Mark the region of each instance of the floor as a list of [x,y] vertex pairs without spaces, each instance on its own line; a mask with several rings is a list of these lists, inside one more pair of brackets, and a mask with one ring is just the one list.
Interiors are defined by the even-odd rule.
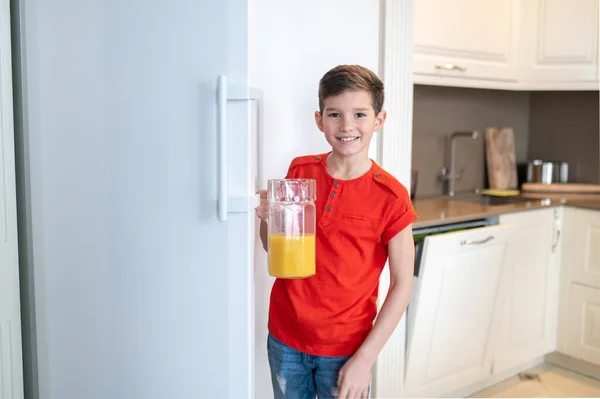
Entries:
[[[519,376],[514,376],[495,385],[485,389],[471,396],[474,398],[492,398],[496,397],[509,398],[567,398],[600,397],[600,380],[589,378],[549,364],[542,364],[526,371]],[[528,374],[531,379],[526,378],[529,376],[523,374]]]

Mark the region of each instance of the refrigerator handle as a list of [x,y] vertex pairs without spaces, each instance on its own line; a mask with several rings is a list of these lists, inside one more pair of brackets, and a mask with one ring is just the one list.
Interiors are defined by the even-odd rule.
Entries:
[[227,179],[228,175],[227,164],[228,166],[227,153],[227,76],[219,76],[217,87],[217,106],[218,114],[217,141],[218,149],[217,172],[218,186],[217,203],[218,219],[224,222],[227,220],[228,192],[227,194],[228,183]]
[[[218,186],[217,209],[219,221],[227,222],[227,212],[248,212],[255,208],[260,203],[260,199],[258,195],[241,198],[232,198],[231,209],[229,209],[228,184],[228,146],[227,137],[228,133],[227,128],[227,101],[256,101],[258,114],[257,118],[259,141],[262,141],[262,91],[257,88],[245,86],[232,86],[228,87],[227,77],[223,75],[218,77],[217,90],[218,128],[217,126],[218,142],[218,161],[217,170]],[[262,148],[259,148],[258,158],[257,162],[261,162]],[[262,173],[260,165],[259,168],[259,178],[262,178]]]

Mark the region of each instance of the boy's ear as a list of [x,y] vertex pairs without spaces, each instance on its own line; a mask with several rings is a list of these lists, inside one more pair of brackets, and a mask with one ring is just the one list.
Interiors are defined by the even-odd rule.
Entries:
[[379,113],[376,117],[374,131],[378,131],[382,128],[386,118],[387,114],[385,110],[383,110],[379,112]]
[[315,119],[317,126],[318,127],[320,131],[324,132],[323,123],[323,119],[322,115],[319,111],[315,111]]

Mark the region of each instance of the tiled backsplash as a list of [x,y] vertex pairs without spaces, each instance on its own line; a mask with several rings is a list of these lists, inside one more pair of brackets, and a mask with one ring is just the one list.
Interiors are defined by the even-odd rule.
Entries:
[[569,181],[587,183],[600,183],[600,127],[599,92],[582,91],[578,92],[552,92],[546,91],[530,92],[476,89],[415,85],[414,91],[412,168],[418,171],[417,197],[443,194],[444,185],[439,179],[441,169],[449,164],[449,135],[455,130],[476,130],[482,133],[479,139],[460,138],[456,143],[456,171],[466,168],[462,179],[456,183],[456,192],[466,191],[484,187],[486,172],[485,168],[483,131],[487,126],[512,127],[515,133],[517,162],[525,162],[531,159],[539,159],[569,162]]
[[531,92],[531,103],[529,147],[529,155],[531,159],[557,160],[569,162],[569,177],[571,181],[583,183],[600,183],[600,127],[599,92]]
[[481,134],[478,139],[459,138],[456,144],[456,170],[465,169],[462,179],[456,183],[456,192],[483,188],[485,180],[484,145],[483,132],[487,126],[510,127],[514,128],[515,136],[517,161],[526,161],[528,151],[530,92],[525,92],[414,85],[413,135],[412,168],[418,170],[418,181],[416,196],[443,194],[444,187],[438,178],[443,167],[447,167],[449,162],[449,136],[453,131],[464,130],[478,130]]

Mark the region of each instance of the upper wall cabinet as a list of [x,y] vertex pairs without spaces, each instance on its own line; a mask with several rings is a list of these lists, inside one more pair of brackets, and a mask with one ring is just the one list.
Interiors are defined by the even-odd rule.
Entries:
[[415,3],[414,46],[414,61],[415,83],[433,83],[450,79],[456,82],[452,85],[478,86],[478,81],[491,81],[516,82],[518,73],[517,41],[520,0],[419,0]]
[[[547,82],[564,83],[570,87],[585,86],[585,83],[593,83],[598,81],[598,0],[578,0],[574,2],[570,0],[529,0],[523,2],[523,20],[528,22],[523,24],[523,32],[521,66],[521,79],[534,84],[539,84],[543,87]],[[597,83],[594,89],[599,89]]]
[[414,83],[467,87],[522,90],[599,90],[598,56],[599,38],[598,22],[599,0],[526,0],[490,0],[483,2],[475,0],[420,0],[415,2],[414,61]]

